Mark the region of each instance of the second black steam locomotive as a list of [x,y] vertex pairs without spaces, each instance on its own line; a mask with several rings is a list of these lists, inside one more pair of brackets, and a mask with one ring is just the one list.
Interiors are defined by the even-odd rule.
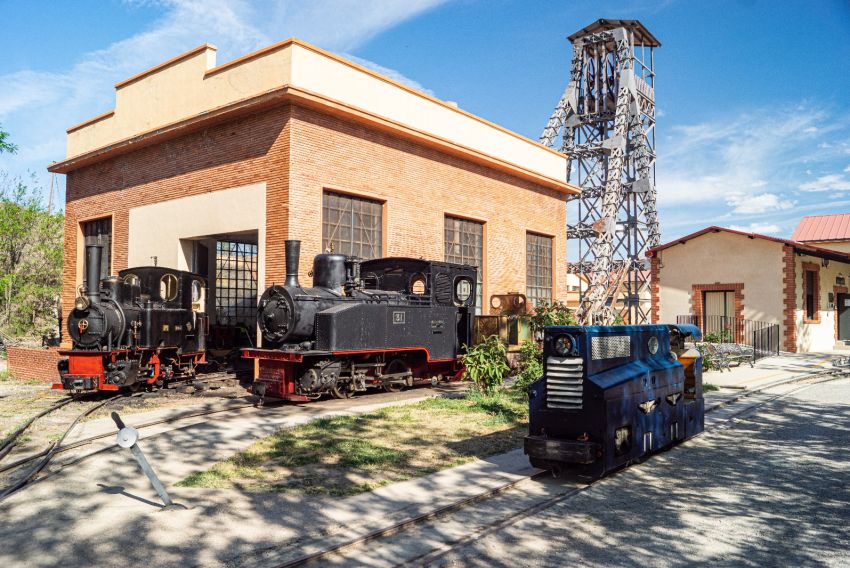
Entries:
[[81,291],[68,318],[67,327],[74,346],[71,350],[63,350],[59,353],[67,358],[59,361],[60,382],[53,387],[76,392],[134,390],[150,385],[161,385],[166,381],[194,376],[195,367],[204,361],[208,320],[204,310],[206,281],[197,274],[160,267],[140,267],[123,270],[116,276],[100,277],[101,246],[91,245],[86,247],[86,287]]
[[262,349],[243,349],[243,355],[258,361],[259,375],[254,384],[254,391],[259,395],[288,400],[307,401],[328,393],[338,398],[345,398],[372,385],[391,391],[416,383],[456,377],[462,372],[460,358],[462,345],[471,344],[476,293],[476,269],[470,266],[408,258],[384,258],[369,260],[334,253],[317,255],[313,262],[313,287],[305,288],[297,281],[300,241],[288,240],[286,244],[286,279],[283,285],[272,285],[261,297],[258,307],[258,322],[262,336]]

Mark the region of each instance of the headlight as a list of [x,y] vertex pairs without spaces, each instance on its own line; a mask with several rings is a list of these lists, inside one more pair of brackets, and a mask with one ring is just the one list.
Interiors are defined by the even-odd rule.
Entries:
[[659,342],[657,337],[653,336],[648,339],[647,346],[650,353],[654,355],[658,352],[659,346]]
[[567,335],[561,335],[556,337],[553,344],[554,351],[561,356],[566,356],[572,351],[573,345],[573,341],[571,337]]
[[88,299],[82,296],[78,296],[75,301],[74,306],[76,310],[81,311],[87,310],[90,305]]

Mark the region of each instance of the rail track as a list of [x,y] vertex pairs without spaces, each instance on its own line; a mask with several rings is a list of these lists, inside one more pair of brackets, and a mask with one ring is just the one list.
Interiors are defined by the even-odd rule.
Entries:
[[[436,521],[478,503],[484,502],[536,480],[553,475],[549,472],[543,471],[501,485],[478,494],[462,499],[439,508],[385,527],[373,530],[367,534],[273,565],[277,568],[292,568],[324,561],[330,562],[334,559],[341,561],[350,553],[366,544],[378,542],[409,530],[421,527],[430,521]],[[411,558],[406,558],[396,566],[423,566],[438,561],[455,549],[470,543],[585,492],[600,480],[571,487],[549,498],[512,512],[454,541],[445,543],[427,553]],[[713,413],[771,388],[785,384],[802,383],[797,388],[771,396],[729,414],[721,423],[707,426],[704,432],[709,432],[730,427],[734,420],[755,411],[759,407],[817,384],[846,377],[829,370],[825,370],[784,381],[779,381],[742,393],[706,410],[706,414]],[[607,479],[620,473],[616,472],[601,479]]]
[[[0,489],[0,502],[10,495],[32,482],[35,478],[55,456],[115,435],[112,431],[77,440],[68,444],[63,443],[68,435],[82,419],[112,402],[141,397],[149,393],[141,392],[123,395],[113,395],[84,410],[76,416],[57,441],[51,443],[41,452],[29,455],[11,463],[0,465],[0,474],[31,464],[35,464],[28,471],[6,488]],[[72,402],[79,401],[84,397],[78,396],[69,396],[58,401],[29,419],[10,434],[0,444],[0,462],[10,453],[22,434],[32,426],[37,420],[46,416]],[[186,420],[191,418],[225,412],[229,412],[255,406],[253,402],[220,408],[206,409],[148,422],[138,425],[139,429]],[[213,385],[238,382],[231,373],[223,372],[207,373],[191,381],[178,383],[169,388],[177,389],[189,386],[197,386],[202,393]],[[90,454],[86,457],[111,449],[107,447]],[[164,389],[156,392],[163,392],[168,389]]]

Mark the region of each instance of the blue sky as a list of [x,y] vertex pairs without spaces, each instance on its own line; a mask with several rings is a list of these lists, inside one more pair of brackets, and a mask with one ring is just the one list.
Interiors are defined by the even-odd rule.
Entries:
[[217,45],[219,63],[293,35],[371,66],[536,140],[567,82],[570,48],[566,36],[600,17],[640,19],[663,43],[656,53],[658,124],[658,191],[664,242],[712,223],[788,237],[802,215],[850,211],[850,3],[845,0],[780,1],[756,0],[565,1],[477,0],[312,0],[77,0],[73,2],[0,0],[0,17],[4,32],[0,72],[0,122],[20,147],[18,156],[0,156],[0,167],[18,176],[33,170],[43,185],[48,185],[47,163],[64,158],[65,128],[114,107],[114,83],[206,41]]

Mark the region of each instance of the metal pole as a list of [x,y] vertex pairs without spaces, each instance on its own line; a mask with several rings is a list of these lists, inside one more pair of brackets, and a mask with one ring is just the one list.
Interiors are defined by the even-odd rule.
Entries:
[[182,505],[175,504],[172,500],[140,448],[137,443],[139,436],[138,431],[134,428],[126,426],[123,421],[117,413],[113,411],[111,414],[113,420],[119,428],[117,439],[117,443],[121,447],[129,449],[135,459],[164,503],[166,509],[181,508],[187,508]]

